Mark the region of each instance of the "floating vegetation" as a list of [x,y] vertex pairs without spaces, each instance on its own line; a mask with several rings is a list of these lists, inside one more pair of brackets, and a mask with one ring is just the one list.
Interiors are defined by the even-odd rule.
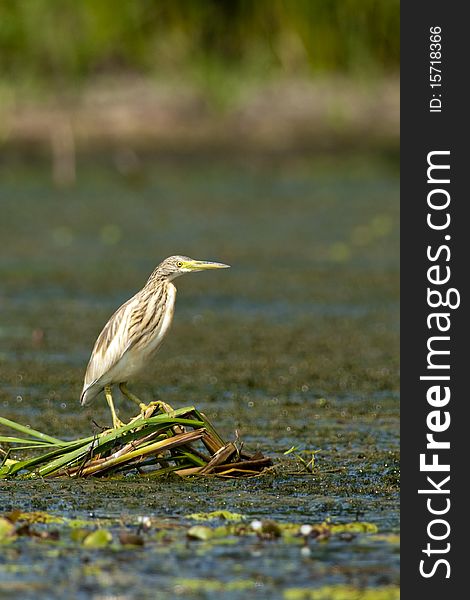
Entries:
[[[23,573],[16,557],[27,555],[28,549],[47,557],[48,561],[63,561],[65,556],[80,566],[81,576],[86,577],[89,585],[99,585],[100,578],[106,574],[103,586],[109,586],[109,568],[114,563],[131,565],[131,571],[138,563],[153,571],[170,557],[180,564],[187,555],[203,567],[193,575],[183,569],[168,575],[163,584],[164,589],[170,590],[168,597],[185,596],[212,597],[229,592],[248,594],[270,584],[272,577],[261,574],[254,567],[272,564],[273,556],[288,556],[290,573],[297,564],[302,571],[299,577],[291,577],[274,590],[273,596],[289,600],[399,600],[397,577],[383,569],[379,571],[379,581],[370,565],[370,557],[382,551],[390,543],[397,554],[399,536],[378,535],[376,524],[355,521],[345,523],[326,521],[287,522],[278,520],[256,518],[246,513],[237,521],[217,510],[209,520],[210,526],[201,524],[201,514],[187,515],[179,521],[174,516],[123,514],[113,517],[90,516],[88,520],[60,517],[44,512],[24,512],[18,509],[0,514],[0,552],[10,561],[0,566],[0,577],[13,577]],[[366,564],[355,568],[354,575],[349,566],[342,564],[338,557],[354,547],[367,557]],[[218,571],[211,568],[213,555],[235,557],[237,568]],[[322,585],[324,570],[331,560],[335,560],[335,585]],[[314,580],[301,576],[312,569],[321,575]]]
[[[296,446],[293,446],[284,452],[285,457],[287,455],[293,454],[305,470],[306,472],[310,473],[314,473],[315,463],[315,455],[322,450],[304,450],[300,451]],[[307,456],[308,460],[301,455],[303,454]]]
[[378,530],[375,524],[364,522],[334,523],[327,520],[321,523],[301,523],[254,519],[249,523],[245,515],[236,515],[238,519],[224,516],[224,511],[213,512],[209,520],[216,519],[223,524],[212,526],[198,524],[202,518],[200,514],[189,515],[185,518],[192,523],[175,523],[173,519],[151,519],[147,517],[132,518],[127,521],[120,519],[80,520],[57,516],[44,512],[23,512],[18,509],[0,515],[0,543],[13,542],[20,537],[26,537],[51,541],[67,538],[74,544],[91,548],[100,548],[112,545],[116,548],[123,546],[152,546],[160,544],[164,538],[166,544],[175,543],[184,539],[196,542],[222,542],[230,538],[233,542],[247,538],[256,539],[260,542],[276,542],[304,547],[333,540],[348,543],[357,538],[375,542],[399,544],[399,535],[389,541],[386,536],[377,535]]
[[187,515],[188,519],[199,521],[206,521],[219,520],[217,519],[228,521],[241,521],[245,519],[245,515],[238,513],[231,512],[227,510],[218,510],[205,513],[195,513]]
[[364,588],[348,585],[330,585],[312,589],[300,588],[292,588],[285,590],[283,597],[286,600],[399,600],[400,596],[400,590],[398,586],[381,586],[370,588]]
[[[225,443],[205,415],[191,406],[175,410],[164,402],[151,402],[143,413],[132,419],[128,424],[116,429],[103,431],[92,436],[76,440],[64,441],[1,417],[0,424],[28,437],[0,436],[0,443],[8,445],[8,450],[2,451],[4,455],[0,468],[0,479],[16,477],[24,478],[68,476],[72,478],[95,476],[123,475],[133,472],[151,477],[173,474],[181,476],[203,476],[234,477],[258,475],[273,463],[271,459],[258,453],[251,455],[244,452],[239,441]],[[35,456],[22,459],[11,458],[13,448],[16,455],[27,452],[35,451]]]

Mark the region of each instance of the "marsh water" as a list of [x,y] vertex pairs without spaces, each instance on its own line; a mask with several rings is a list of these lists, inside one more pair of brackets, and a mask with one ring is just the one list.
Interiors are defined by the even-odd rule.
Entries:
[[[0,547],[0,596],[28,598],[219,598],[313,598],[313,589],[333,599],[335,590],[358,589],[396,593],[398,576],[398,183],[395,165],[367,157],[321,158],[264,162],[148,159],[123,170],[118,162],[99,160],[79,162],[76,185],[63,189],[52,186],[48,163],[5,163],[0,170],[0,308],[0,414],[66,440],[91,434],[96,426],[111,424],[104,397],[82,410],[78,402],[85,368],[96,336],[113,311],[143,285],[156,264],[167,255],[180,254],[232,264],[231,270],[188,275],[177,280],[178,296],[173,327],[155,362],[132,388],[143,400],[162,399],[175,407],[194,405],[205,412],[227,441],[239,435],[248,451],[259,450],[273,458],[274,468],[264,476],[242,479],[152,479],[138,474],[116,479],[0,481],[0,513],[42,511],[63,519],[52,525],[37,523],[38,530],[58,529],[59,540],[22,536]],[[254,519],[296,524],[370,522],[379,532],[307,541],[308,545],[252,535],[190,541],[186,532],[194,523],[188,514],[224,510],[243,514],[247,528]],[[84,548],[71,533],[71,521],[109,530],[114,540],[104,548]],[[143,515],[152,521],[143,547],[130,547],[119,543],[119,531],[135,531]],[[134,408],[116,392],[115,399],[123,421],[134,415]]]

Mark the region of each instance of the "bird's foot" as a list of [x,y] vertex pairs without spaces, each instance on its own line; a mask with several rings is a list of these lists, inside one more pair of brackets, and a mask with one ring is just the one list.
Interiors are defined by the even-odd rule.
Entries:
[[172,407],[165,403],[161,401],[153,401],[148,404],[141,402],[139,404],[140,414],[132,418],[129,424],[140,420],[149,418],[153,416],[157,413],[168,413],[173,411]]
[[113,430],[118,429],[125,426],[126,424],[120,420],[117,416],[114,416],[113,419]]
[[153,402],[151,402],[148,404],[140,403],[141,417],[144,418],[149,418],[153,416],[157,411],[158,407],[157,403]]
[[144,418],[148,418],[154,414],[155,412],[168,413],[173,411],[172,407],[164,402],[160,401],[153,401],[148,404],[140,403],[139,406],[141,410],[141,413]]
[[168,404],[162,401],[158,400],[153,402],[152,401],[151,405],[157,408],[163,413],[169,413],[174,412],[174,409]]

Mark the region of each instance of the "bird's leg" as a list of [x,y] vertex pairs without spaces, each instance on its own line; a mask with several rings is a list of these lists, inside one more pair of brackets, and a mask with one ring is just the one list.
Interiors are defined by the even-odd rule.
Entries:
[[104,389],[106,399],[112,415],[113,424],[113,428],[116,429],[121,427],[125,424],[117,417],[115,409],[111,392],[111,387],[107,386]]
[[141,411],[141,415],[131,420],[131,422],[138,419],[142,417],[147,418],[153,415],[156,408],[158,408],[163,412],[171,412],[173,411],[172,407],[161,401],[151,402],[147,405],[144,403],[128,389],[126,382],[118,384],[122,393],[129,399],[136,403],[139,407]]
[[136,403],[139,407],[142,412],[143,412],[147,409],[147,405],[146,405],[136,396],[128,389],[126,383],[121,383],[120,382],[119,387],[122,393],[130,400]]

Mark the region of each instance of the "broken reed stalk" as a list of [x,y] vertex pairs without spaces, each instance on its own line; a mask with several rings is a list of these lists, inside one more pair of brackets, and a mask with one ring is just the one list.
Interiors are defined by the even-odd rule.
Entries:
[[[169,450],[176,446],[200,439],[204,434],[204,430],[200,430],[179,434],[172,438],[153,443],[142,448],[133,450],[119,456],[112,456],[98,461],[94,461],[86,467],[82,467],[66,471],[69,476],[75,476],[79,472],[84,476],[95,474],[100,471],[107,470],[122,463],[132,461],[136,458],[142,458],[148,454],[158,454],[165,450]],[[61,471],[58,475],[64,474]]]
[[[240,451],[234,443],[225,443],[205,415],[193,407],[187,407],[175,410],[164,402],[153,402],[143,412],[121,428],[107,431],[85,438],[68,441],[60,440],[1,417],[0,425],[25,434],[27,438],[0,435],[0,444],[8,444],[8,450],[2,450],[4,457],[0,467],[0,479],[16,477],[27,478],[68,476],[73,478],[117,474],[125,474],[132,471],[154,477],[175,473],[180,476],[194,475],[231,477],[256,475],[272,464],[270,459],[259,454],[252,456]],[[27,449],[48,451],[44,454],[22,460],[9,458],[12,453],[20,453]]]

